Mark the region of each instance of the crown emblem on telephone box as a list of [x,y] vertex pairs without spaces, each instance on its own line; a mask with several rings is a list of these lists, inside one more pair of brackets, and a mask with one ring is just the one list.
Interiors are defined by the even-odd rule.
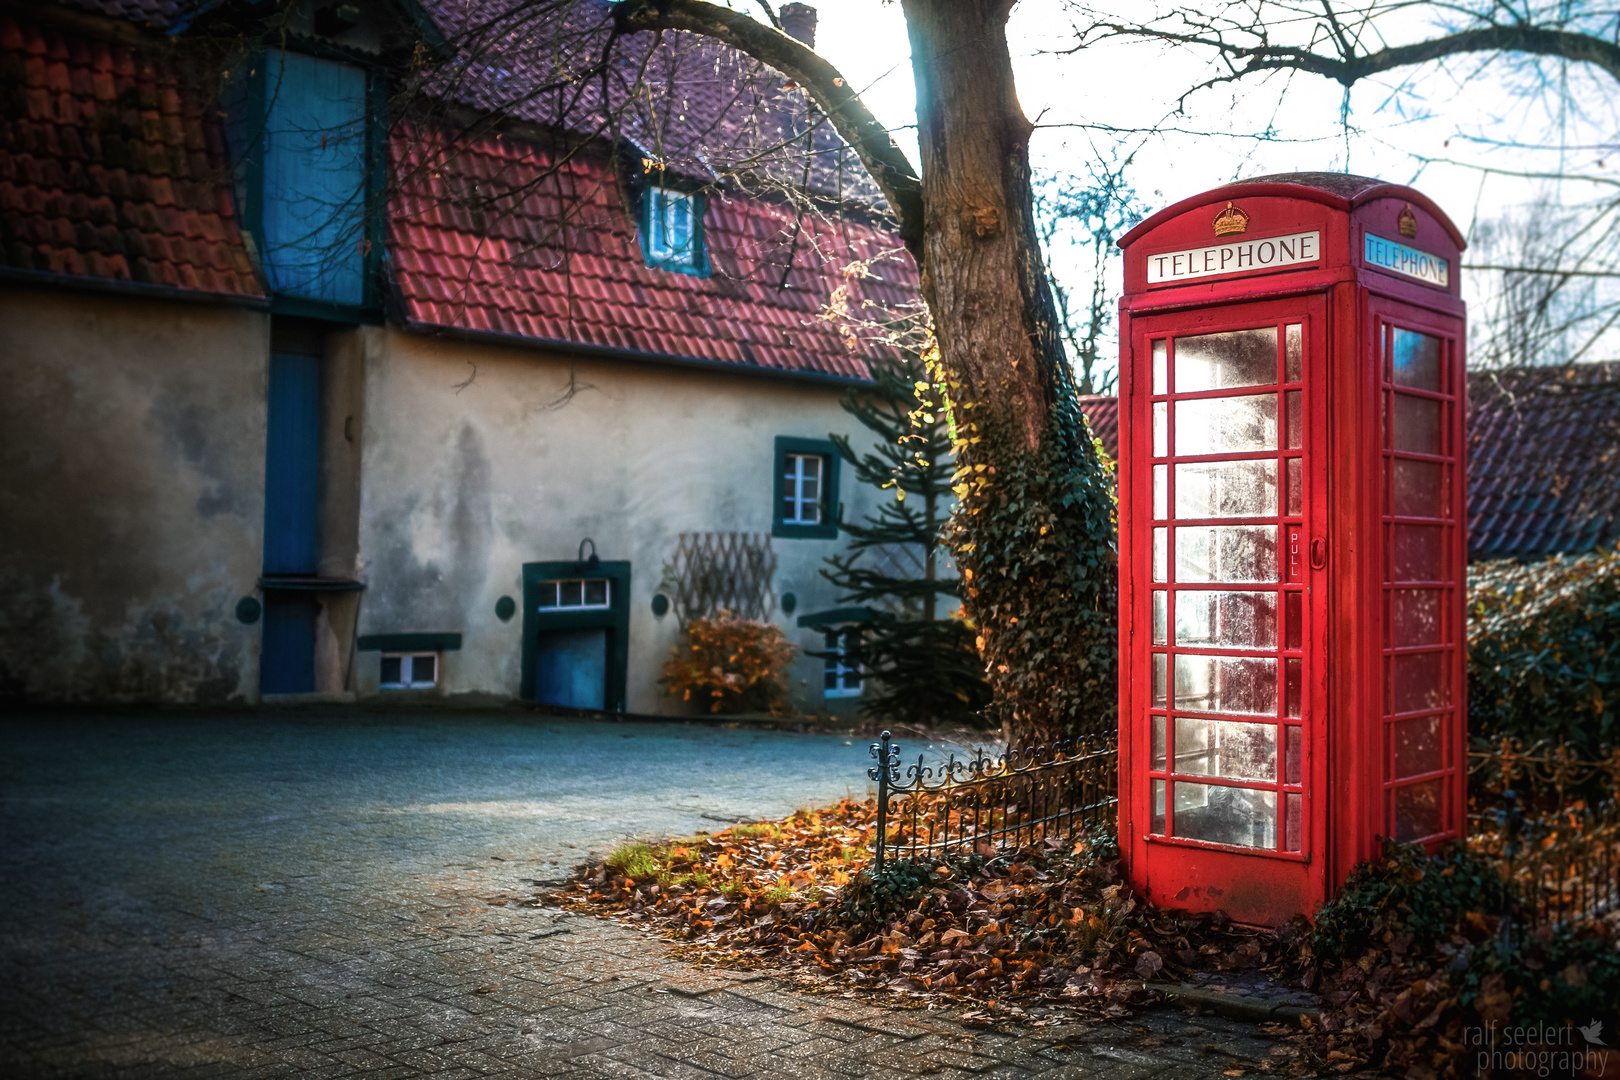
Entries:
[[1416,238],[1418,230],[1418,221],[1408,202],[1403,207],[1397,219],[1398,230],[1403,237],[1410,238]]
[[1246,231],[1250,218],[1249,214],[1229,201],[1223,211],[1214,219],[1214,232],[1216,236],[1222,236],[1240,234]]

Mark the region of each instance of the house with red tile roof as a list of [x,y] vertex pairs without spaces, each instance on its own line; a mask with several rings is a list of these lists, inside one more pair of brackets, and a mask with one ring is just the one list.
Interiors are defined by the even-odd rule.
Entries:
[[[490,0],[289,0],[281,5],[180,0],[69,0],[0,10],[0,360],[8,377],[0,419],[7,475],[0,501],[0,697],[38,701],[240,702],[450,695],[646,713],[683,711],[657,682],[677,634],[686,574],[717,573],[728,602],[780,623],[807,649],[825,644],[792,615],[837,605],[818,569],[839,547],[835,516],[864,514],[866,493],[843,483],[828,433],[859,434],[838,401],[896,346],[871,330],[918,308],[916,272],[854,158],[778,73],[691,35],[633,35],[600,64],[609,8],[600,0],[576,0],[524,25]],[[833,661],[802,660],[796,702],[811,711],[842,706],[850,675]],[[780,12],[787,31],[812,36],[814,9],[791,3]]]

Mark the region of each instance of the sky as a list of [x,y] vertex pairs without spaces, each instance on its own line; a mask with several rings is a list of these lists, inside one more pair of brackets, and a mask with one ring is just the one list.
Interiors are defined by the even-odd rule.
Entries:
[[[1528,77],[1521,67],[1481,59],[1399,71],[1357,84],[1348,101],[1350,126],[1340,123],[1345,97],[1337,83],[1300,73],[1200,92],[1189,101],[1184,116],[1171,116],[1176,97],[1210,73],[1206,58],[1157,44],[1117,42],[1092,46],[1075,55],[1056,55],[1073,44],[1073,11],[1056,0],[1021,0],[1008,24],[1020,100],[1026,114],[1040,126],[1030,148],[1036,171],[1076,170],[1096,152],[1135,154],[1126,176],[1151,210],[1235,179],[1282,171],[1349,171],[1414,186],[1435,200],[1473,241],[1496,219],[1551,202],[1578,204],[1614,192],[1620,181],[1620,122],[1613,82],[1574,65],[1543,64],[1537,75],[1568,80],[1568,93],[1524,93]],[[901,5],[883,0],[818,0],[817,50],[844,73],[916,163],[914,87]],[[1058,276],[1083,287],[1091,270],[1081,251],[1051,252]],[[1574,170],[1608,181],[1579,183],[1524,179],[1508,172]],[[1415,7],[1406,25],[1387,28],[1414,41],[1427,30],[1432,8]],[[1464,290],[1473,308],[1485,303],[1490,275],[1464,273]],[[1620,359],[1620,333],[1610,333],[1585,359]],[[1121,136],[1085,126],[1160,128],[1167,122],[1181,132]],[[1150,10],[1146,0],[1116,0],[1120,15]],[[1578,150],[1538,151],[1526,148],[1548,144],[1577,145]],[[1117,292],[1118,259],[1109,268]]]

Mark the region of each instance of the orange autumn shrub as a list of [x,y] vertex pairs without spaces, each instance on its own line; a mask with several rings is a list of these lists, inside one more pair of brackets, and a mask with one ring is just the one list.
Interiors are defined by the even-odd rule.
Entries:
[[673,649],[661,680],[668,692],[697,703],[709,713],[781,712],[785,707],[789,670],[797,651],[777,625],[734,616],[724,609],[712,616],[689,621],[684,641]]

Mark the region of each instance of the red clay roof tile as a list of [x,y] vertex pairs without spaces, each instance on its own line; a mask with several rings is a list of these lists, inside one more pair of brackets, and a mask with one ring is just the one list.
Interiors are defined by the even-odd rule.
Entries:
[[[730,339],[754,337],[780,346],[762,366],[865,378],[865,358],[851,355],[835,325],[817,318],[844,265],[871,249],[893,248],[892,238],[867,225],[849,221],[837,229],[806,216],[796,256],[806,288],[779,290],[781,255],[793,226],[791,208],[725,192],[711,199],[705,231],[716,273],[708,279],[646,267],[606,155],[578,154],[568,165],[588,182],[579,186],[586,204],[572,208],[574,221],[589,220],[596,232],[557,221],[556,199],[524,198],[492,215],[500,227],[487,232],[519,238],[515,243],[479,235],[474,214],[452,202],[459,185],[473,178],[498,188],[543,187],[549,160],[546,148],[509,137],[463,144],[450,159],[428,132],[397,135],[392,144],[401,189],[390,212],[389,242],[408,319],[425,325],[463,326],[736,363],[748,363]],[[892,283],[874,279],[851,282],[851,310],[862,315],[868,305],[867,289],[907,299],[915,296],[915,272],[908,262],[889,271]],[[451,295],[456,299],[450,311],[430,298]],[[510,317],[529,310],[545,317],[533,320]],[[455,257],[434,257],[433,249],[455,251]]]
[[[102,114],[96,103],[117,97],[109,69],[135,71],[137,45],[99,41],[44,30],[21,15],[0,15],[0,53],[23,54],[20,114],[11,118],[9,138],[0,143],[0,176],[9,180],[0,194],[0,264],[35,270],[201,288],[208,291],[259,293],[250,273],[244,245],[230,215],[230,194],[219,180],[228,164],[222,155],[170,155],[164,141],[178,142],[183,132],[177,123],[170,132],[129,112]],[[148,90],[173,113],[188,112],[199,130],[209,124],[169,59],[139,60]],[[176,268],[168,259],[195,260]],[[207,238],[205,243],[185,243],[187,237]],[[129,159],[129,167],[112,159],[115,154]]]
[[1119,400],[1116,396],[1094,395],[1084,395],[1079,398],[1080,407],[1088,422],[1094,437],[1100,440],[1111,458],[1118,459],[1119,423]]
[[1469,542],[1471,558],[1529,558],[1558,553],[1577,553],[1620,542],[1620,361],[1562,367],[1538,367],[1469,373]]

